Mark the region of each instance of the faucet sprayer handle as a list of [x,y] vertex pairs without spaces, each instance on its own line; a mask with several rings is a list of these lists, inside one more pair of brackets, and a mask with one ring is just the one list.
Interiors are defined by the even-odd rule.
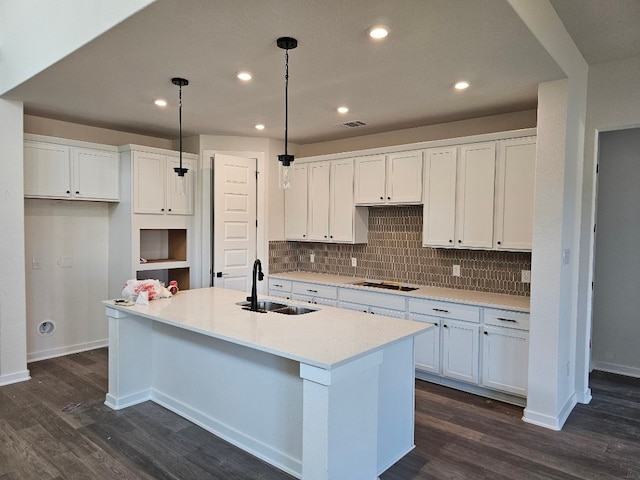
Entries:
[[258,279],[259,281],[263,281],[264,278],[264,274],[260,271],[258,274]]

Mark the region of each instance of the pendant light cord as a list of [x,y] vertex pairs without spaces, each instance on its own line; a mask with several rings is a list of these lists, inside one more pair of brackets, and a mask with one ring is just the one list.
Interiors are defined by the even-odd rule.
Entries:
[[288,48],[285,51],[285,157],[288,153],[287,149],[288,141],[288,93],[289,71],[289,59]]
[[183,148],[182,129],[182,87],[180,84],[179,89],[179,139],[180,161],[180,169],[182,172],[183,166],[183,159],[182,152]]

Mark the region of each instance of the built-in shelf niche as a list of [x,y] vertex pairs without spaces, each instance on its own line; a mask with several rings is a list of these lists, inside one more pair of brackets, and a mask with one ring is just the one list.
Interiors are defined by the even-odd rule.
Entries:
[[187,229],[140,229],[140,258],[145,259],[147,263],[172,262],[183,261],[187,260]]
[[177,281],[179,290],[188,290],[190,287],[190,270],[187,266],[186,268],[173,268],[153,270],[137,271],[137,280],[144,280],[151,279],[158,280],[166,286],[173,280]]

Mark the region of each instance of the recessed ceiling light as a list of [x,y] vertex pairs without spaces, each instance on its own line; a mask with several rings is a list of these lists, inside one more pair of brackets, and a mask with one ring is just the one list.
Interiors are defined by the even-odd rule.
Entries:
[[372,38],[377,40],[385,38],[388,35],[389,31],[389,27],[388,27],[384,25],[376,25],[378,26],[371,27],[369,30],[369,36]]
[[248,81],[252,79],[252,77],[251,73],[244,71],[242,71],[237,73],[237,78],[243,81]]
[[263,130],[265,129],[265,125],[263,124],[256,124],[255,127],[257,130]]
[[345,106],[339,106],[337,109],[338,112],[342,114],[349,112],[349,108]]
[[471,84],[467,81],[462,80],[464,81],[459,81],[454,84],[454,88],[457,90],[463,90],[467,89],[470,85]]
[[154,102],[155,105],[159,107],[166,107],[167,105],[167,101],[163,99],[155,99]]

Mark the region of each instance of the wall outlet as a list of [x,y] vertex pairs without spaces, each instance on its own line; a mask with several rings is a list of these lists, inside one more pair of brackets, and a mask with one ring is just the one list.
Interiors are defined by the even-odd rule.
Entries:
[[454,276],[461,276],[460,265],[453,265],[453,269],[452,274]]
[[310,255],[310,262],[313,263],[315,262],[315,256],[314,252],[311,252]]
[[521,282],[524,283],[531,283],[531,271],[529,270],[522,270],[521,273]]
[[37,270],[38,270],[42,267],[40,265],[40,261],[39,257],[33,257],[32,260],[32,269]]
[[59,257],[57,261],[57,265],[61,268],[72,268],[73,266],[73,258],[71,257]]
[[353,267],[357,267],[357,258],[355,257],[351,257],[351,266]]

